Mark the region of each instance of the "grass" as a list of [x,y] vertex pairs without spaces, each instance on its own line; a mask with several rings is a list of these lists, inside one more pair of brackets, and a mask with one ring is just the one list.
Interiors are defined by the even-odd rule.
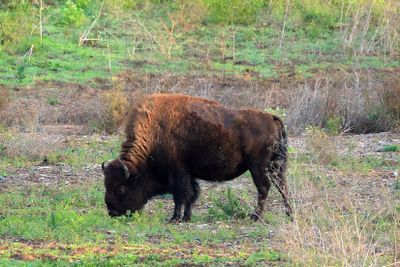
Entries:
[[[311,38],[302,31],[287,31],[283,50],[278,46],[280,38],[280,30],[273,27],[266,27],[259,22],[245,26],[239,25],[223,26],[214,24],[196,25],[189,31],[185,31],[177,26],[176,32],[171,35],[164,29],[163,23],[170,23],[166,17],[170,7],[164,5],[160,8],[144,11],[136,10],[118,14],[106,13],[101,16],[91,33],[91,37],[97,39],[94,43],[80,46],[78,43],[79,37],[90,25],[90,19],[80,27],[70,27],[59,23],[56,17],[60,16],[58,6],[46,9],[45,32],[42,43],[36,34],[21,40],[12,47],[5,46],[0,52],[0,84],[10,87],[30,86],[40,81],[58,81],[90,85],[95,86],[101,80],[110,82],[113,75],[125,70],[133,70],[142,74],[164,74],[169,73],[180,74],[213,72],[218,75],[238,76],[251,72],[253,76],[267,79],[280,77],[284,74],[291,74],[293,66],[297,79],[311,78],[316,73],[322,73],[334,69],[352,69],[356,60],[361,69],[376,69],[395,68],[400,66],[400,60],[395,57],[389,58],[373,55],[365,55],[354,57],[353,52],[343,49],[340,32],[328,31]],[[27,56],[23,56],[33,46],[33,52]],[[97,12],[94,5],[91,9],[92,16]],[[165,51],[168,47],[172,48],[167,56]]]
[[[231,262],[244,262],[250,254],[250,262],[265,261],[276,261],[278,253],[271,250],[261,252],[253,255],[255,251],[246,246],[247,238],[242,236],[243,244],[239,246],[239,250],[215,250],[211,248],[223,248],[225,243],[229,243],[239,239],[239,229],[250,227],[256,228],[253,234],[262,237],[264,225],[252,225],[249,220],[237,221],[235,225],[230,225],[227,220],[223,225],[215,221],[203,228],[196,226],[206,223],[205,217],[195,216],[193,224],[176,225],[166,224],[169,214],[164,205],[172,199],[154,199],[145,212],[135,214],[130,218],[124,217],[113,219],[108,216],[104,204],[104,191],[101,183],[94,183],[85,185],[57,187],[35,186],[25,190],[12,188],[0,194],[0,202],[4,204],[0,208],[0,235],[3,239],[0,243],[1,264],[21,263],[26,260],[34,264],[56,263],[62,265],[72,263],[79,265],[98,264],[118,265],[136,262],[147,265],[160,262],[164,265],[179,263],[205,264]],[[180,253],[186,256],[180,259],[175,258],[176,253]],[[264,258],[260,256],[265,254],[270,256]]]
[[[109,218],[104,203],[104,189],[100,172],[85,183],[63,185],[45,184],[21,185],[10,185],[0,191],[0,265],[35,266],[50,265],[69,266],[118,265],[171,266],[179,264],[208,265],[223,265],[232,264],[252,266],[269,264],[284,265],[389,265],[396,261],[393,244],[398,237],[398,221],[400,209],[398,202],[398,180],[389,188],[376,182],[375,173],[392,173],[399,167],[386,165],[381,158],[367,156],[359,158],[335,155],[331,163],[321,164],[299,150],[291,148],[288,176],[297,221],[291,224],[284,214],[278,192],[272,190],[268,198],[268,207],[262,222],[254,223],[248,219],[256,198],[255,189],[248,174],[232,182],[215,185],[202,185],[202,194],[194,209],[192,223],[175,225],[167,223],[173,209],[172,195],[157,197],[149,202],[143,211],[129,217]],[[60,156],[57,161],[49,161],[49,165],[62,163],[81,170],[87,166],[115,156],[119,142],[118,137],[112,136],[100,142],[97,138],[76,140],[71,144],[72,150],[56,149],[54,153]],[[7,169],[6,179],[13,176],[15,166]],[[369,182],[374,182],[375,186],[370,188]]]

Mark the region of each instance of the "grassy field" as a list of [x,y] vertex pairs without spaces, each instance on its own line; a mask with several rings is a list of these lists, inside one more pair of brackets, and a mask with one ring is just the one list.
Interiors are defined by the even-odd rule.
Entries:
[[[67,0],[21,1],[0,1],[0,266],[180,266],[396,266],[400,264],[400,137],[398,132],[400,123],[400,7],[396,0],[340,1],[311,0],[307,1],[217,0]],[[285,216],[279,193],[274,188],[268,197],[267,212],[259,223],[248,220],[255,204],[256,190],[248,173],[233,181],[221,184],[201,183],[202,194],[194,208],[192,223],[167,224],[174,208],[171,195],[160,196],[150,201],[142,212],[128,217],[110,219],[105,208],[103,179],[100,163],[118,156],[123,137],[121,131],[130,99],[153,92],[173,92],[213,98],[230,107],[252,108],[275,113],[284,119],[290,134],[288,180],[295,212],[294,223]],[[376,133],[357,135],[345,133]]]
[[[252,14],[243,15],[246,21],[212,23],[225,11],[213,9],[213,5],[207,2],[163,1],[157,5],[148,1],[131,9],[120,7],[111,1],[77,1],[44,5],[42,14],[39,18],[40,6],[10,4],[9,10],[2,12],[3,38],[0,60],[0,83],[6,86],[17,87],[31,86],[38,82],[59,81],[84,84],[98,85],[111,80],[113,76],[122,71],[133,70],[139,75],[172,73],[179,74],[195,73],[206,75],[210,73],[232,76],[246,76],[264,78],[278,78],[286,74],[294,75],[297,80],[312,77],[317,74],[338,69],[375,69],[398,68],[400,64],[395,27],[392,34],[381,21],[379,16],[393,22],[385,10],[391,8],[391,2],[384,5],[377,1],[371,6],[343,1],[348,9],[347,17],[341,19],[334,6],[330,6],[332,15],[315,0],[315,3],[294,4],[282,33],[284,14],[284,1],[277,1]],[[363,17],[356,22],[351,14],[357,12],[362,16],[367,14],[369,7],[372,14],[367,29],[357,28]],[[333,16],[328,24],[323,18]],[[250,8],[251,2],[243,2]],[[24,27],[17,27],[21,23],[25,23]],[[391,41],[390,46],[383,41]],[[242,8],[233,6],[229,8]]]
[[[38,162],[39,158],[28,156],[20,160],[22,165],[11,164],[15,159],[2,158],[1,165],[3,170],[0,197],[0,264],[21,266],[61,265],[93,266],[144,265],[154,266],[197,265],[312,265],[389,266],[398,264],[400,256],[398,252],[400,212],[400,182],[398,175],[400,156],[393,147],[399,146],[391,140],[400,140],[398,135],[379,134],[370,136],[321,138],[314,131],[305,137],[291,139],[290,165],[288,173],[289,183],[295,209],[296,222],[291,222],[285,217],[279,193],[273,189],[268,199],[267,212],[260,223],[248,220],[256,198],[256,191],[248,173],[231,182],[221,184],[201,183],[202,194],[194,209],[193,222],[176,225],[167,223],[173,209],[172,197],[168,195],[158,197],[150,201],[142,212],[129,217],[109,218],[104,203],[104,192],[99,158],[112,158],[118,150],[119,137],[76,137],[64,148],[59,147],[47,153],[61,156],[48,157],[47,162]],[[320,151],[320,141],[326,145]]]

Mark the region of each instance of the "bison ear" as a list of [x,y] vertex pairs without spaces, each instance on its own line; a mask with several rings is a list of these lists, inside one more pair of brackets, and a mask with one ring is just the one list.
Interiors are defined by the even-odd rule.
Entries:
[[101,166],[103,171],[104,171],[107,166],[106,167],[106,162],[103,162]]
[[119,159],[118,161],[119,161],[124,171],[125,177],[128,181],[128,178],[129,180],[130,174],[128,167],[122,162],[123,161]]

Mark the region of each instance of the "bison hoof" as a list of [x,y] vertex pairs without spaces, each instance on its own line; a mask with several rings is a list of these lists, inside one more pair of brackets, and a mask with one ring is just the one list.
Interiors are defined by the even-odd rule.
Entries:
[[173,216],[169,221],[169,223],[174,224],[179,224],[180,222],[180,218],[178,217]]
[[257,221],[261,219],[261,215],[257,213],[253,213],[250,217],[251,220],[253,221]]
[[191,219],[191,217],[189,216],[183,216],[182,221],[185,222],[189,222]]

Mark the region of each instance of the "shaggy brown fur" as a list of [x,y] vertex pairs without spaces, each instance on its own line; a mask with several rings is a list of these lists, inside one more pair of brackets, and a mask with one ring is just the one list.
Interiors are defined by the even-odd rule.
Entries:
[[141,209],[149,199],[158,194],[173,193],[175,205],[172,221],[179,221],[181,217],[181,210],[184,205],[183,221],[189,221],[191,217],[191,207],[198,197],[200,189],[196,179],[212,181],[222,181],[234,179],[249,169],[258,191],[258,204],[252,218],[257,219],[261,216],[272,181],[281,193],[288,215],[293,214],[288,199],[288,190],[284,174],[287,160],[287,138],[283,123],[277,116],[253,110],[236,110],[227,108],[214,101],[190,96],[167,94],[157,94],[146,97],[131,109],[126,129],[126,140],[122,145],[120,157],[103,167],[106,191],[105,199],[110,216],[118,216],[124,214],[129,210],[134,211]]

